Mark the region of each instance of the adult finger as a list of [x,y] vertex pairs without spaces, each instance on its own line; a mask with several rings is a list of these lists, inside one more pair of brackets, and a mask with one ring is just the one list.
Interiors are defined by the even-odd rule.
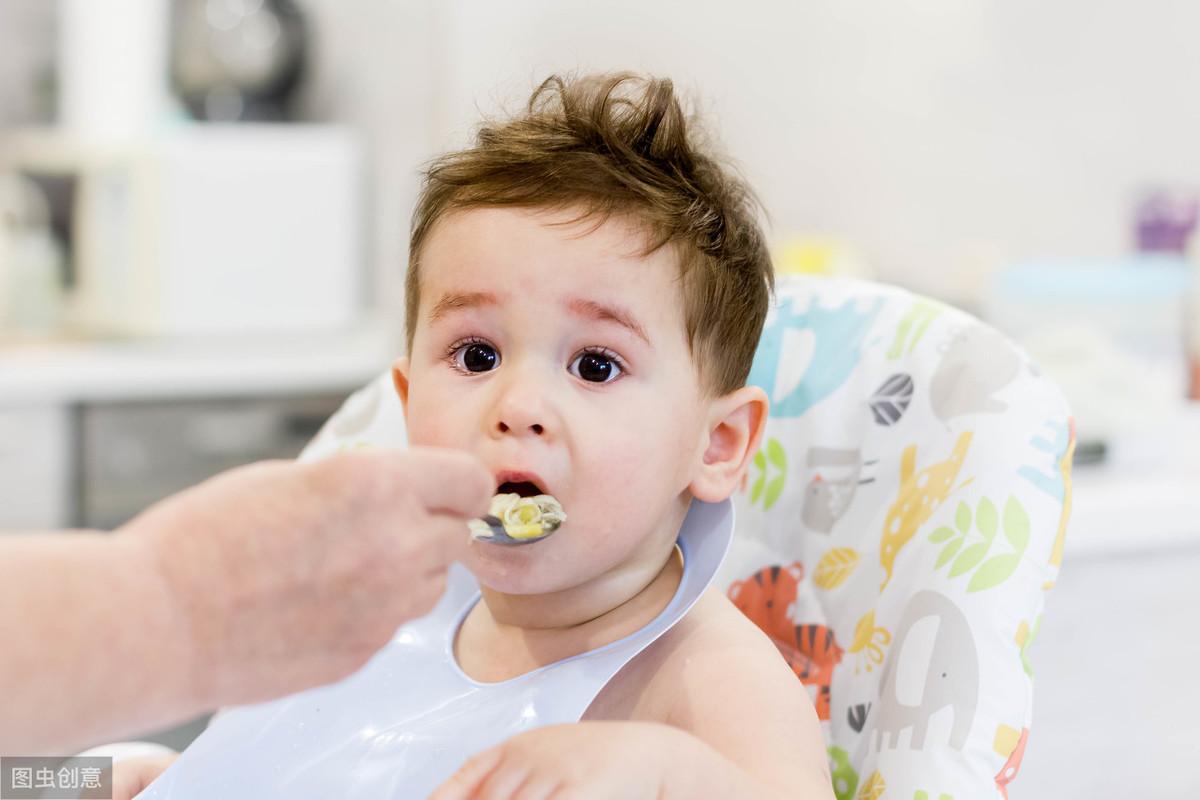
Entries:
[[405,451],[375,451],[380,458],[380,468],[395,475],[398,489],[412,490],[430,513],[446,513],[465,517],[478,516],[485,513],[494,490],[494,478],[477,458],[463,452],[440,448],[415,447]]
[[429,526],[430,530],[428,554],[433,568],[439,570],[454,562],[464,560],[470,547],[471,537],[470,529],[461,517],[455,516],[438,515],[430,518]]

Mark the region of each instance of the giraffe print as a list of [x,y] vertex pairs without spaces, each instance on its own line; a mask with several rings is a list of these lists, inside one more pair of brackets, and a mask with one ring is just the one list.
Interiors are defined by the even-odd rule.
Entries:
[[916,472],[916,445],[909,445],[902,454],[900,481],[897,500],[888,511],[881,542],[880,561],[886,573],[880,588],[881,593],[892,577],[895,560],[899,552],[947,498],[962,466],[973,436],[972,432],[964,432],[959,437],[949,458]]

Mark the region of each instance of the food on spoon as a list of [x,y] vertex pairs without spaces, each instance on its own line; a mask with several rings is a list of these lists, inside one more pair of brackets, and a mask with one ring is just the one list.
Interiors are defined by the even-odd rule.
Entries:
[[[493,496],[488,514],[499,519],[507,535],[515,540],[529,541],[542,538],[553,532],[567,519],[561,505],[552,495],[542,494],[526,497],[516,493],[504,493]],[[492,530],[484,520],[474,519],[468,523],[474,537],[481,539],[492,538]]]

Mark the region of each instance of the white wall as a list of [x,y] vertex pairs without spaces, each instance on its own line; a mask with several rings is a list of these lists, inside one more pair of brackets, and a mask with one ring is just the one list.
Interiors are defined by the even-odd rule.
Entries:
[[[394,292],[419,163],[435,152],[460,142],[481,109],[520,104],[532,86],[552,70],[633,68],[669,75],[696,95],[723,141],[761,192],[780,235],[798,231],[842,236],[857,244],[884,277],[952,298],[968,298],[987,268],[1010,259],[1045,256],[1113,256],[1127,247],[1129,206],[1137,187],[1156,181],[1200,185],[1200,105],[1192,101],[1200,68],[1195,32],[1200,29],[1200,4],[1183,0],[904,0],[810,0],[806,2],[703,0],[504,0],[301,0],[316,31],[314,69],[305,97],[309,116],[356,121],[371,138],[377,158],[375,256],[382,299]],[[53,4],[48,0],[0,0],[0,126],[36,114],[28,79],[51,55]]]
[[433,49],[436,43],[432,34],[434,0],[350,0],[342,4],[327,0],[299,0],[307,15],[312,36],[311,66],[299,101],[305,118],[348,122],[362,131],[370,156],[368,254],[375,271],[370,301],[383,311],[398,347],[401,341],[403,284],[407,255],[408,222],[418,188],[420,164],[437,152],[430,130],[436,82],[432,75]]
[[871,0],[820,0],[798,3],[739,0],[560,2],[451,0],[439,4],[434,135],[458,131],[499,100],[520,102],[533,84],[553,70],[635,68],[668,75],[699,94],[727,146],[759,188],[780,233],[800,231],[840,235],[858,244],[883,276],[952,297],[969,293],[983,269],[1012,257],[1117,255],[1127,247],[1130,195],[1146,181],[1200,182],[1200,105],[1191,101],[1200,72],[1195,33],[1200,27],[1200,4],[1157,0],[1134,3],[1109,0],[928,0],[888,3]]

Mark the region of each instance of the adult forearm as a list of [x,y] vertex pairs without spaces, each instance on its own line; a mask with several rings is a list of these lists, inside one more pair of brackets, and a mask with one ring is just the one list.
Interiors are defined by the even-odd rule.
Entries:
[[190,691],[191,652],[186,631],[181,628],[169,591],[141,542],[119,535],[80,531],[68,533],[9,536],[0,537],[0,644],[0,754],[64,754],[107,738],[133,734],[201,711]]
[[361,666],[389,640],[399,625],[429,612],[442,592],[447,567],[467,548],[466,520],[484,509],[495,483],[480,463],[464,454],[419,450],[348,453],[310,464],[263,462],[226,472],[150,507],[115,534],[88,532],[0,537],[0,754],[64,751],[102,739],[167,724],[219,705],[259,702],[340,679]]

